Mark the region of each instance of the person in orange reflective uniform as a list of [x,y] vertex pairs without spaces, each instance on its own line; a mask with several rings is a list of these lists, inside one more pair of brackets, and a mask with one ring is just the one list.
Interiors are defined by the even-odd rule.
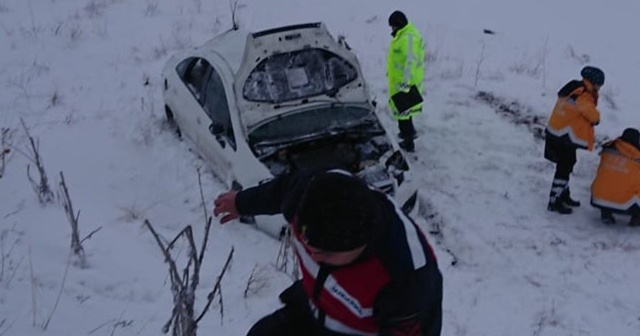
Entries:
[[600,114],[597,108],[598,91],[603,84],[605,77],[603,71],[596,67],[586,66],[581,70],[582,80],[571,80],[558,91],[558,98],[551,115],[545,132],[546,136],[544,157],[557,165],[552,184],[548,206],[548,210],[562,214],[568,214],[572,213],[571,207],[578,207],[581,203],[571,198],[568,184],[570,175],[576,162],[576,149],[580,148],[592,151],[594,144],[594,126],[600,122]]
[[591,204],[601,210],[601,219],[603,223],[608,224],[616,223],[612,213],[622,213],[631,215],[629,226],[640,226],[640,134],[637,129],[627,128],[620,137],[604,145],[600,155],[600,161],[596,176],[591,187]]

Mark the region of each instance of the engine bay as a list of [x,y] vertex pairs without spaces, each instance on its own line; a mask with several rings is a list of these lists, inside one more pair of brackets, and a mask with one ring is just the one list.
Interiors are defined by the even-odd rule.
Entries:
[[377,163],[382,155],[393,148],[383,135],[368,137],[354,137],[346,134],[296,143],[280,149],[271,155],[261,160],[275,176],[305,168],[336,166],[342,167],[354,173],[358,173],[367,166]]

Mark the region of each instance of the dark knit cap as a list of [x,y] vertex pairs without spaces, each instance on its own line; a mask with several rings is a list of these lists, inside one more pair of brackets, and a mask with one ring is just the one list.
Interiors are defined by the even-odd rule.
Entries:
[[595,85],[601,86],[604,84],[605,80],[605,76],[604,72],[600,69],[596,67],[590,66],[585,66],[581,71],[581,76],[586,79],[590,82]]
[[402,28],[408,24],[408,22],[407,18],[403,12],[396,10],[389,17],[389,26],[398,28],[398,29]]
[[623,131],[621,138],[621,139],[637,148],[640,148],[640,132],[636,129],[632,128],[628,128]]
[[377,221],[377,210],[375,206],[375,191],[369,189],[365,183],[356,177],[337,172],[326,172],[317,175],[310,181],[302,197],[298,210],[298,228],[302,237],[309,246],[330,252],[340,252],[352,250],[367,244],[372,241]]

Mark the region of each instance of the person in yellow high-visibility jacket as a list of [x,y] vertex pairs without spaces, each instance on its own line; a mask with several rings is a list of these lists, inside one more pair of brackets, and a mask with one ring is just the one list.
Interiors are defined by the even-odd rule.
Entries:
[[594,127],[600,123],[600,113],[597,108],[599,88],[604,85],[605,77],[604,73],[601,69],[591,66],[585,66],[581,71],[582,80],[571,80],[559,90],[557,100],[550,117],[545,132],[545,143],[544,158],[556,164],[556,169],[552,184],[548,206],[548,210],[562,214],[568,214],[572,213],[571,207],[579,206],[581,202],[574,200],[570,197],[569,180],[570,175],[576,162],[576,149],[593,150],[595,138]]
[[389,25],[392,30],[392,38],[387,58],[387,74],[389,90],[389,104],[393,117],[397,120],[402,141],[399,146],[410,153],[415,150],[414,140],[417,135],[412,119],[422,111],[422,101],[405,111],[398,111],[391,97],[400,92],[408,92],[411,86],[415,86],[420,94],[424,94],[423,83],[424,78],[425,46],[421,34],[413,24],[408,21],[404,13],[395,10],[389,17]]
[[596,176],[591,186],[591,204],[601,210],[601,221],[606,224],[615,224],[613,213],[627,214],[631,215],[629,226],[640,226],[640,132],[633,128],[627,128],[620,137],[605,144],[600,155],[600,161]]

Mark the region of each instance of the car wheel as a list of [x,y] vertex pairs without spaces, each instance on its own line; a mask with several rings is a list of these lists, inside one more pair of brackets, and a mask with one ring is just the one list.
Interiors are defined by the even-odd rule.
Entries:
[[173,113],[169,107],[165,105],[165,113],[167,122],[171,130],[173,130],[175,134],[176,134],[178,138],[182,138],[182,136],[180,128],[175,120]]

